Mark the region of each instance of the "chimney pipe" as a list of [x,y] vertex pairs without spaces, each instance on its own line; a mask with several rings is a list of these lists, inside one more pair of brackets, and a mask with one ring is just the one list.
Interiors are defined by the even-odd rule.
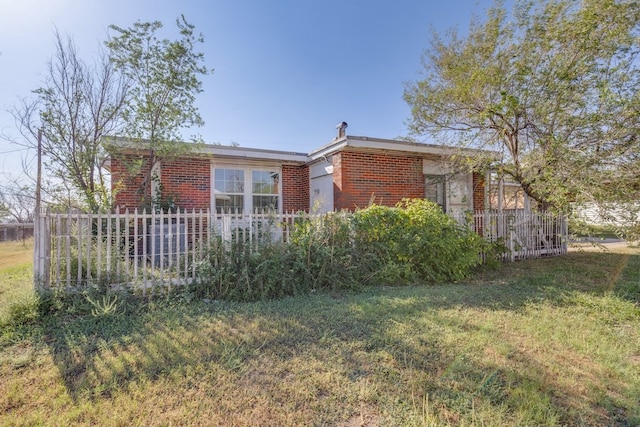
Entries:
[[347,122],[345,122],[343,121],[336,126],[336,129],[338,129],[338,135],[336,139],[339,139],[345,136],[346,134],[346,129],[348,126]]

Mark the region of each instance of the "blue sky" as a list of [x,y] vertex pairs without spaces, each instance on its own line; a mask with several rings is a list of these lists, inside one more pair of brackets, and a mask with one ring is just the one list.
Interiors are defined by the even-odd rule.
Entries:
[[[216,71],[203,79],[203,90],[197,102],[206,126],[185,132],[185,138],[198,133],[207,142],[236,143],[240,146],[302,152],[308,152],[331,141],[336,134],[335,125],[343,120],[349,123],[348,134],[385,138],[395,138],[406,134],[405,120],[409,117],[409,109],[402,98],[404,83],[419,77],[421,54],[428,45],[432,27],[441,32],[453,26],[465,31],[473,14],[483,16],[491,2],[487,0],[450,0],[446,1],[410,0],[181,0],[0,0],[0,132],[16,135],[13,118],[5,111],[42,84],[49,58],[54,54],[54,28],[74,39],[80,56],[89,62],[106,37],[110,23],[126,28],[137,20],[146,21],[161,20],[171,36],[176,16],[182,14],[205,36],[204,52],[207,65]],[[0,166],[3,172],[17,173],[20,156],[34,156],[26,151],[11,152],[17,148],[0,140]]]

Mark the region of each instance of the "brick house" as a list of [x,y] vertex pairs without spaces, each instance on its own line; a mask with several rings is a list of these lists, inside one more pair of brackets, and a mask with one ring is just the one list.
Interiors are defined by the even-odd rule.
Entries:
[[[231,211],[249,212],[261,209],[275,209],[280,212],[295,211],[310,211],[319,212],[366,207],[372,200],[379,204],[393,205],[403,198],[427,198],[439,204],[448,212],[482,210],[489,199],[484,177],[477,173],[456,173],[450,165],[452,156],[460,151],[451,147],[369,137],[345,135],[346,123],[342,123],[337,137],[329,143],[309,153],[303,153],[214,145],[205,145],[174,161],[161,163],[155,172],[162,184],[163,197],[172,197],[176,207],[190,209],[210,209],[214,212]],[[127,140],[111,137],[107,142],[111,156],[109,162],[116,206],[122,209],[139,208],[142,197],[138,189],[144,175],[131,176],[127,171],[126,163],[134,158],[144,161],[144,153]]]

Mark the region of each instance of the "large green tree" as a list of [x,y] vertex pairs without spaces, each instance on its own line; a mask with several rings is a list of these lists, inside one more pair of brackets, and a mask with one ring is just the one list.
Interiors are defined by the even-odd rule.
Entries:
[[572,202],[625,202],[638,199],[640,106],[640,67],[639,58],[640,2],[636,0],[515,0],[511,12],[499,1],[489,10],[485,18],[472,20],[468,32],[462,34],[453,29],[443,35],[435,33],[423,58],[423,74],[419,80],[407,84],[404,96],[412,110],[408,123],[412,132],[465,147],[480,148],[496,152],[490,160],[481,156],[466,160],[469,166],[480,167],[492,160],[502,174],[516,181],[541,209],[566,210]]
[[196,95],[202,91],[202,83],[199,77],[207,74],[211,71],[205,66],[203,53],[196,50],[197,45],[204,42],[203,36],[194,32],[195,28],[182,16],[175,21],[180,35],[174,40],[158,37],[158,32],[163,26],[161,22],[136,22],[132,27],[124,28],[113,25],[109,28],[118,34],[105,42],[111,53],[111,58],[118,69],[132,80],[131,94],[126,109],[127,116],[126,136],[133,139],[137,148],[145,150],[150,162],[131,162],[132,174],[143,173],[144,177],[139,193],[143,202],[156,202],[163,196],[159,194],[151,194],[152,200],[148,200],[152,181],[158,178],[155,172],[155,167],[159,162],[173,159],[194,147],[190,144],[181,143],[181,129],[204,125],[195,103]]

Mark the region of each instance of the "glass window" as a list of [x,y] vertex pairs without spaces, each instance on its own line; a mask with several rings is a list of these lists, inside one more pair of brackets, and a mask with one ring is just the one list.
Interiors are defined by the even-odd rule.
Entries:
[[278,196],[259,196],[253,195],[253,209],[259,212],[264,211],[273,211],[278,209]]
[[214,176],[214,192],[216,213],[224,212],[239,213],[244,213],[244,170],[240,169],[215,169]]
[[217,213],[230,212],[247,213],[256,211],[279,210],[279,172],[266,170],[255,170],[214,168],[214,187],[215,209]]
[[[523,209],[525,204],[525,194],[520,185],[506,179],[503,182],[501,187],[500,183],[500,179],[498,175],[494,173],[491,178],[489,194],[490,208],[493,209],[503,209],[508,210]],[[499,202],[502,198],[502,207]],[[502,194],[500,196],[500,187],[502,190]]]
[[252,184],[253,194],[277,194],[278,190],[279,174],[274,172],[254,170],[252,173]]
[[444,175],[425,175],[425,197],[426,199],[436,203],[445,211],[446,209],[445,186],[446,180]]
[[221,193],[231,193],[242,194],[244,191],[244,171],[240,169],[215,169],[215,189]]
[[278,210],[279,176],[278,172],[259,170],[252,170],[252,207],[254,211]]

